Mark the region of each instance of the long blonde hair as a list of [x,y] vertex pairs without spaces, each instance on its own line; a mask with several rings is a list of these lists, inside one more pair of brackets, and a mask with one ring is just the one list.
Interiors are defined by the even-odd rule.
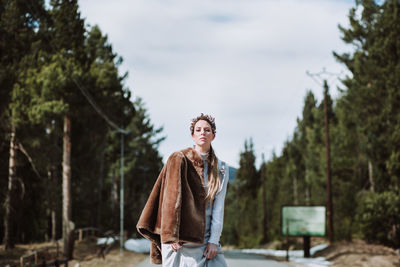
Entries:
[[221,178],[219,173],[218,164],[218,159],[215,155],[213,150],[210,147],[211,157],[211,167],[209,170],[209,174],[208,183],[207,187],[208,187],[206,198],[206,201],[210,203],[210,205],[212,205],[214,201],[216,193],[218,192],[221,186]]

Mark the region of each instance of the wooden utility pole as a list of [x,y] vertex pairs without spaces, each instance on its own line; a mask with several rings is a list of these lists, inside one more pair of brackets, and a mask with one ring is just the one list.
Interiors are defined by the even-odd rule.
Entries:
[[328,105],[328,98],[329,88],[327,79],[321,79],[321,75],[329,76],[337,78],[340,74],[330,73],[323,69],[323,71],[319,73],[313,74],[307,71],[306,73],[317,83],[323,87],[324,93],[324,114],[325,134],[326,156],[326,166],[327,188],[326,186],[327,194],[327,229],[329,242],[332,243],[334,238],[333,215],[332,191],[331,182],[330,152],[329,128]]
[[328,230],[328,234],[329,242],[332,243],[333,241],[333,218],[332,197],[331,180],[330,157],[330,150],[329,129],[328,106],[328,94],[329,88],[326,80],[324,80],[324,113],[325,135],[326,157],[326,166],[327,188],[327,208]]

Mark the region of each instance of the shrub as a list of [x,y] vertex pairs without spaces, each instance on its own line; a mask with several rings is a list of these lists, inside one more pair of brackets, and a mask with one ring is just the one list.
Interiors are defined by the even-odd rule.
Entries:
[[367,241],[371,242],[375,242],[394,247],[400,247],[400,196],[399,192],[393,191],[387,191],[380,193],[361,193],[360,198],[360,203],[357,212],[357,219],[359,223],[362,234]]

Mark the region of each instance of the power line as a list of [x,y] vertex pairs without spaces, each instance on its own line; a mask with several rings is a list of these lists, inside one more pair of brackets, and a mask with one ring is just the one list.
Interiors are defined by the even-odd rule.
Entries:
[[320,86],[322,86],[324,85],[324,81],[325,79],[328,83],[328,84],[334,81],[334,80],[338,80],[343,73],[343,71],[342,71],[339,73],[330,72],[326,71],[326,68],[324,67],[321,72],[313,73],[312,73],[307,70],[306,73],[310,78]]
[[91,96],[89,92],[82,86],[79,83],[75,78],[71,77],[72,80],[80,90],[85,97],[99,115],[112,127],[117,131],[125,135],[130,133],[131,131],[123,129],[119,127],[110,119],[108,117],[100,108],[95,101]]
[[[117,131],[121,133],[126,135],[130,133],[132,131],[126,130],[121,128],[115,123],[103,112],[99,106],[92,97],[86,88],[82,85],[72,76],[69,77],[78,88],[85,97],[86,99],[97,113],[113,128]],[[58,46],[52,42],[50,41],[46,35],[42,36],[47,40],[50,46],[55,54],[59,54],[60,48],[54,46]],[[32,2],[32,0],[29,0],[28,3],[32,12],[34,8],[35,10],[35,6]],[[59,60],[59,62],[62,66],[62,67],[66,69],[66,66],[62,60]],[[37,8],[36,11],[38,11]],[[40,13],[39,11],[38,14]]]

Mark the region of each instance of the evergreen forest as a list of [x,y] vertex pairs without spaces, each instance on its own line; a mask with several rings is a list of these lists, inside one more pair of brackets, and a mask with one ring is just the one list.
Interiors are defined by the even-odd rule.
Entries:
[[[94,226],[102,233],[111,229],[118,235],[120,220],[121,143],[124,142],[124,225],[128,235],[136,234],[135,226],[142,208],[162,166],[162,160],[157,147],[164,138],[161,134],[163,128],[156,128],[152,123],[142,100],[138,98],[132,103],[130,90],[123,83],[128,74],[120,75],[118,70],[123,59],[115,53],[105,34],[97,26],[89,27],[80,16],[77,0],[51,0],[47,7],[43,1],[2,0],[0,7],[0,158],[0,193],[2,204],[0,233],[5,249],[13,248],[16,243],[40,242],[63,239],[65,248],[71,245],[70,234],[75,229]],[[64,252],[65,256],[70,257],[73,249]]]
[[[352,52],[341,54],[333,52],[333,56],[346,67],[350,74],[342,80],[337,99],[332,99],[329,94],[329,87],[325,84],[325,91],[327,99],[327,115],[329,120],[330,160],[332,182],[333,228],[333,240],[351,240],[355,238],[399,248],[400,244],[400,51],[400,2],[395,0],[384,1],[362,0],[356,2],[356,6],[349,11],[349,28],[338,25],[344,41]],[[318,101],[310,90],[304,98],[302,116],[297,119],[297,125],[290,138],[286,141],[280,154],[273,154],[270,160],[262,163],[258,170],[255,164],[254,144],[251,139],[247,140],[240,155],[240,165],[235,179],[228,190],[223,237],[223,242],[241,247],[254,247],[273,240],[282,239],[280,216],[282,205],[327,205],[327,186],[324,117],[324,100]]]

